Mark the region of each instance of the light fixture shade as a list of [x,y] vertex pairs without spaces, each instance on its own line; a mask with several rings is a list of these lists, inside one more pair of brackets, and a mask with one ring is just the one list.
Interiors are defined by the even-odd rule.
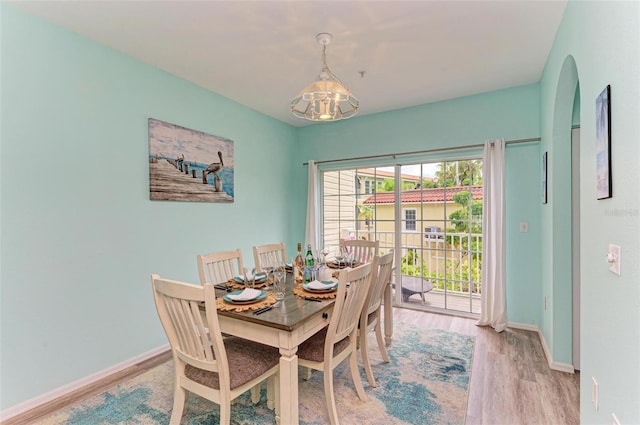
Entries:
[[357,113],[359,106],[359,102],[357,98],[352,95],[350,90],[344,86],[336,76],[331,72],[326,63],[326,46],[331,39],[331,35],[324,33],[317,36],[318,42],[323,44],[323,67],[318,79],[304,88],[291,102],[291,111],[294,116],[312,121],[335,121],[349,118],[353,116]]

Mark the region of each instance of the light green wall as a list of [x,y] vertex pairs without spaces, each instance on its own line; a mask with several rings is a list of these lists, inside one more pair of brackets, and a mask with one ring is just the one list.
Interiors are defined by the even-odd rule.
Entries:
[[[582,424],[611,423],[611,414],[615,413],[621,423],[640,423],[640,284],[640,193],[639,150],[640,120],[640,2],[596,2],[570,1],[546,65],[541,83],[541,124],[543,140],[542,150],[548,150],[552,164],[550,170],[551,202],[543,208],[542,220],[543,256],[542,263],[543,295],[551,297],[553,308],[543,313],[543,327],[546,340],[556,359],[569,362],[571,330],[566,321],[566,312],[571,310],[570,277],[570,252],[563,251],[570,242],[570,230],[563,227],[571,218],[567,216],[565,195],[569,186],[568,129],[571,122],[575,85],[579,82],[581,139],[580,145],[581,283],[581,384],[580,411]],[[613,198],[596,201],[595,184],[595,99],[607,84],[611,84]],[[618,277],[608,271],[604,258],[609,243],[620,245],[622,252],[622,275]],[[591,377],[599,382],[599,411],[595,410],[591,402]]]
[[[507,239],[506,243],[507,259],[507,297],[508,321],[517,323],[540,326],[542,301],[540,281],[541,277],[540,268],[541,220],[542,166],[539,142],[506,146],[506,182],[505,186]],[[524,233],[519,231],[521,222],[528,222],[528,232]]]
[[[242,248],[247,263],[253,264],[251,245],[288,239],[290,170],[295,134],[293,128],[68,31],[46,23],[3,3],[1,9],[1,125],[1,267],[1,410],[167,344],[153,304],[149,275],[153,272],[174,279],[198,282],[195,255],[218,250]],[[235,203],[225,204],[149,201],[147,118],[151,117],[235,140]]]
[[[305,212],[304,197],[306,190],[306,168],[299,165],[308,159],[320,160],[413,151],[482,144],[486,139],[503,138],[510,140],[539,137],[539,94],[537,85],[528,85],[485,94],[355,118],[342,122],[309,126],[298,130],[300,144],[296,168],[300,209]],[[507,177],[506,187],[507,243],[507,289],[510,321],[527,324],[540,325],[541,288],[539,267],[540,259],[540,161],[539,142],[509,146],[506,151]],[[464,156],[465,153],[434,154],[420,155],[421,160],[443,159],[447,155]],[[529,233],[519,233],[520,221],[529,221]],[[468,151],[475,156],[482,153],[481,148]],[[385,165],[393,164],[399,161],[387,160]],[[301,220],[297,226],[305,227]],[[386,160],[377,160],[378,165]]]

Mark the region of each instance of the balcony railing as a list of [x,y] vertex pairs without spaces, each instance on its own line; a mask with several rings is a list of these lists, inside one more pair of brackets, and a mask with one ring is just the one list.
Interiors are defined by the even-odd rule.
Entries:
[[[422,276],[433,283],[435,292],[444,292],[475,297],[481,294],[482,233],[458,233],[434,231],[418,232],[406,232],[401,232],[400,246],[402,259],[401,274],[407,276]],[[373,240],[379,240],[381,253],[385,253],[396,247],[395,232],[388,231],[358,230],[348,232],[350,238]],[[436,228],[426,228],[431,231]],[[333,244],[331,240],[325,243]]]

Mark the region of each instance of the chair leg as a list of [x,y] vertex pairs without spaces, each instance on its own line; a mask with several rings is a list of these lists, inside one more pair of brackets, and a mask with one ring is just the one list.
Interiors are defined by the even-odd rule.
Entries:
[[382,331],[382,329],[380,325],[380,318],[378,318],[378,322],[376,324],[376,337],[378,346],[382,356],[384,362],[389,363],[390,361],[384,342]]
[[280,409],[280,397],[281,397],[279,381],[280,382],[279,376],[279,372],[273,376],[274,398],[275,396],[275,414],[278,424],[279,422],[281,412]]
[[303,379],[306,381],[310,380],[312,376],[312,369],[308,367],[303,367]]
[[186,404],[186,396],[187,394],[184,388],[183,388],[176,384],[174,394],[174,400],[172,412],[170,420],[170,425],[179,425],[181,421],[182,416],[185,404]]
[[357,355],[357,351],[354,346],[354,348],[350,355],[350,360],[349,360],[352,378],[355,387],[358,395],[361,400],[366,401],[367,397],[362,384],[360,377],[358,366]]
[[231,404],[228,402],[222,402],[220,405],[220,419],[219,424],[222,425],[230,425],[231,408]]
[[261,383],[260,385],[260,383],[255,385],[255,386],[251,388],[251,400],[253,404],[257,404],[260,400]]
[[273,375],[269,377],[268,376],[266,386],[267,384],[267,406],[270,410],[274,410],[275,406],[274,400],[275,388],[276,384],[274,382],[275,376]]
[[339,421],[337,415],[337,410],[335,401],[333,381],[333,371],[331,365],[325,362],[324,378],[324,385],[325,395],[327,407],[330,423],[332,425],[339,425]]
[[360,349],[362,357],[363,365],[366,373],[367,379],[371,387],[375,387],[376,386],[374,377],[372,371],[368,354],[367,336],[368,334],[366,327],[361,327],[359,337],[360,345]]

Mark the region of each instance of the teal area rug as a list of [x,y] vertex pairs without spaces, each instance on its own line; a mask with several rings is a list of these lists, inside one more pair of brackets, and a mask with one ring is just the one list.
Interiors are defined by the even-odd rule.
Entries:
[[[439,424],[464,424],[465,420],[473,352],[474,337],[440,330],[423,330],[411,325],[395,323],[393,344],[389,349],[390,363],[383,363],[372,333],[369,340],[370,356],[377,387],[369,387],[363,368],[359,371],[369,400],[363,402],[357,397],[346,362],[335,370],[335,396],[341,425]],[[107,391],[37,422],[42,425],[64,424],[83,425],[124,424],[131,425],[168,424],[172,407],[173,396],[172,381],[173,365],[170,361]],[[324,394],[322,373],[314,372],[311,380],[299,382],[300,425],[319,425],[328,423]],[[248,393],[238,398],[232,409],[232,424],[243,425],[275,424],[274,412],[266,408],[266,392],[263,385],[261,401],[256,405],[251,404]],[[181,424],[219,424],[218,406],[191,393]]]

